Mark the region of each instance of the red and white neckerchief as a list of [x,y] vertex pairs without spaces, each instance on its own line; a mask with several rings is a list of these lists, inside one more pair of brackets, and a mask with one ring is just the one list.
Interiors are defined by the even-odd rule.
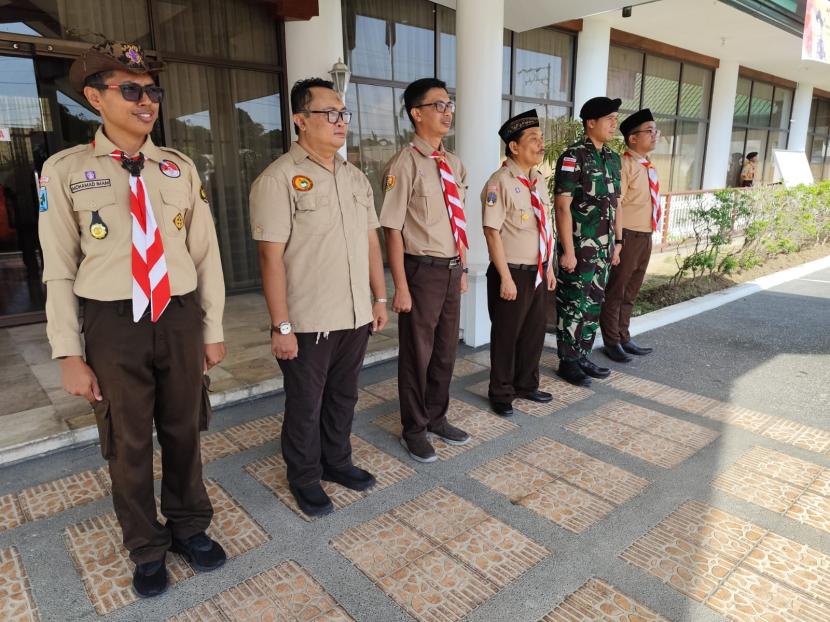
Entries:
[[552,249],[552,230],[550,220],[547,215],[536,186],[538,179],[534,179],[532,183],[525,175],[516,175],[517,179],[529,189],[531,198],[531,205],[536,218],[539,234],[539,250],[537,264],[537,273],[535,281],[535,288],[544,281],[544,264],[550,260]]
[[133,321],[137,322],[141,319],[149,304],[151,321],[156,323],[172,299],[161,234],[158,228],[150,201],[141,172],[145,161],[142,153],[132,159],[119,149],[108,154],[120,162],[129,173],[130,197],[130,209],[132,217],[132,300]]
[[464,257],[463,249],[469,249],[466,233],[466,220],[463,207],[453,173],[447,161],[445,154],[436,150],[427,156],[411,142],[410,146],[420,154],[436,160],[442,186],[443,194],[448,213],[452,233],[460,258]]
[[645,167],[647,170],[652,207],[652,231],[657,231],[660,222],[662,218],[662,211],[660,203],[659,190],[659,185],[656,168],[653,163],[646,158],[641,157],[627,150],[624,155],[632,158]]

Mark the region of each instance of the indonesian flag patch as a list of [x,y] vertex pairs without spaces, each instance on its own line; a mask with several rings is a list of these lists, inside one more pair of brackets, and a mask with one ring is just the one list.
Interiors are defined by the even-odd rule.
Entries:
[[562,164],[560,170],[563,172],[575,172],[576,158],[572,157],[563,157]]

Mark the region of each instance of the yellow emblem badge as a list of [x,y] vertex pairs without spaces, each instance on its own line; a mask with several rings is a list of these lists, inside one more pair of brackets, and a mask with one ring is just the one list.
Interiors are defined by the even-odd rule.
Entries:
[[383,192],[387,192],[394,188],[396,181],[395,175],[385,175],[383,183]]
[[313,183],[311,179],[305,176],[299,175],[293,177],[292,182],[294,189],[301,192],[310,191],[313,187]]
[[174,217],[173,222],[177,229],[180,230],[184,227],[184,222],[183,217],[181,213],[179,213]]
[[199,193],[201,200],[207,203],[208,201],[206,192],[203,185],[202,187],[201,185]]
[[106,225],[102,223],[93,223],[90,227],[90,233],[92,237],[99,240],[103,239],[107,236],[108,232]]
[[521,217],[521,218],[523,221],[527,221],[529,219],[529,215],[525,213],[523,213]]

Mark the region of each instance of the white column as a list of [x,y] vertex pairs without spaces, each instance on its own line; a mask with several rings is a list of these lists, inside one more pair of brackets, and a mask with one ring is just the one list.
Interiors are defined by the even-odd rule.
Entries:
[[501,145],[497,131],[501,124],[502,49],[504,16],[504,0],[456,0],[456,51],[457,83],[456,142],[458,154],[468,171],[467,182],[469,186],[465,208],[467,223],[467,235],[470,246],[468,260],[470,271],[468,277],[469,291],[463,296],[461,324],[465,344],[478,346],[489,342],[490,323],[487,309],[485,272],[488,261],[488,254],[482,227],[480,193],[487,179],[499,167]]
[[611,26],[599,16],[583,18],[583,27],[578,36],[576,60],[573,116],[578,119],[579,112],[583,104],[589,99],[599,96],[605,96],[607,89],[608,64],[610,48],[610,34]]
[[813,85],[808,83],[799,82],[795,91],[790,129],[787,148],[788,150],[801,151],[805,151],[806,147],[806,142],[813,95]]
[[712,97],[711,112],[702,186],[703,189],[718,189],[726,186],[731,144],[733,118],[739,71],[739,62],[732,60],[721,60],[719,68],[715,72]]
[[[290,113],[290,89],[297,80],[312,77],[318,77],[328,80],[332,79],[329,72],[336,61],[344,56],[343,28],[341,6],[341,0],[318,0],[319,15],[307,21],[285,21],[286,72],[288,91],[282,95],[282,105],[288,108]],[[292,139],[297,138],[291,126]]]

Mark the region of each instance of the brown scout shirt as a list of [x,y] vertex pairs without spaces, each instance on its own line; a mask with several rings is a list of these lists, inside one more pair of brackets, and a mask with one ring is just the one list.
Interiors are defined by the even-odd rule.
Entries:
[[[539,246],[539,230],[531,202],[530,190],[516,177],[520,175],[527,175],[527,171],[522,171],[512,158],[506,158],[506,165],[501,167],[491,175],[481,193],[482,210],[482,226],[499,230],[507,262],[513,264],[536,265],[538,260]],[[544,177],[538,169],[533,169],[530,181],[536,180],[536,188],[546,211],[546,218],[552,218],[551,203]]]
[[[43,279],[47,287],[47,331],[54,358],[84,354],[78,317],[78,298],[85,298],[103,301],[130,300],[132,296],[132,221],[130,209],[129,173],[109,154],[117,149],[99,127],[93,144],[80,145],[57,153],[45,162],[40,180],[47,193],[48,207],[39,216],[39,234],[44,257]],[[189,158],[174,149],[155,146],[149,136],[141,150],[146,159],[142,174],[147,192],[162,239],[172,295],[183,295],[196,290],[199,301],[206,314],[203,324],[204,343],[223,342],[222,320],[225,296],[224,280],[213,219],[195,166]],[[91,230],[95,212],[106,227],[106,235],[100,239],[93,237]],[[175,167],[165,166],[166,170],[181,173],[176,177],[162,173],[160,165],[163,161],[175,163]],[[101,227],[95,227],[96,234],[101,237]]]
[[[379,222],[383,227],[402,231],[405,254],[449,258],[458,256],[458,249],[454,240],[436,159],[430,157],[434,149],[416,134],[411,144],[400,151],[389,161],[384,172],[384,198]],[[467,171],[458,157],[454,154],[444,151],[442,146],[438,150],[443,152],[453,173],[462,204],[465,198]]]
[[284,258],[287,275],[287,301],[290,319],[296,333],[314,333],[358,328],[372,322],[372,306],[369,273],[368,232],[378,227],[371,187],[367,178],[358,168],[336,155],[334,173],[315,161],[298,143],[294,143],[288,152],[269,165],[253,183],[250,194],[250,206],[252,235],[255,240],[286,244]]
[[632,153],[633,157],[625,155],[621,158],[621,191],[618,212],[621,216],[623,228],[629,230],[648,233],[652,232],[652,217],[653,209],[649,185],[648,170],[638,160],[639,156]]

